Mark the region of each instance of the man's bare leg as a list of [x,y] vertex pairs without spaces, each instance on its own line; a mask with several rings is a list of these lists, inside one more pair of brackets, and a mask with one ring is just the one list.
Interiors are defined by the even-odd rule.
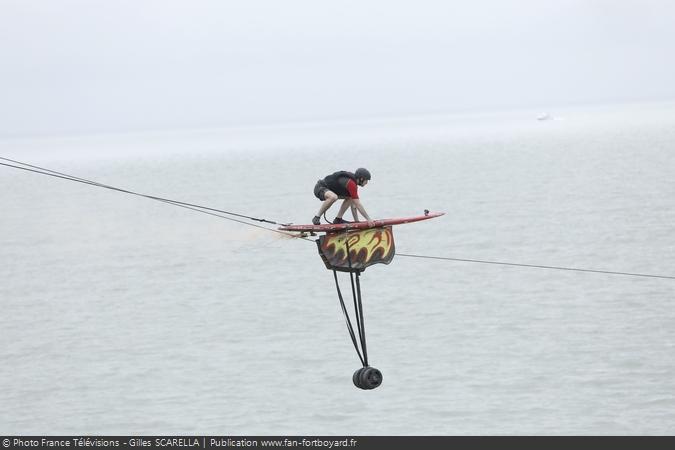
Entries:
[[350,198],[346,198],[343,202],[336,216],[336,218],[342,219],[343,216],[349,207],[350,208],[352,205],[352,201]]
[[324,194],[325,199],[320,208],[316,216],[317,217],[321,217],[333,204],[334,202],[338,200],[338,198],[337,194],[327,190]]

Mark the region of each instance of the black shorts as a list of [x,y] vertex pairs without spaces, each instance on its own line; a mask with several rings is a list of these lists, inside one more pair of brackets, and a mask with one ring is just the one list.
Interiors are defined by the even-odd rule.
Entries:
[[324,180],[318,180],[314,188],[314,194],[319,200],[324,201],[325,199],[325,192],[329,190],[328,188],[323,181]]

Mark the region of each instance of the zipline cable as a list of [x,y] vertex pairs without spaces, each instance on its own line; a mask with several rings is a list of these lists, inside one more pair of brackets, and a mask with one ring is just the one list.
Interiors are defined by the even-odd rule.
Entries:
[[578,268],[554,266],[527,264],[505,262],[457,258],[434,256],[397,253],[398,256],[414,258],[418,258],[439,260],[474,263],[520,267],[568,271],[583,272],[605,274],[626,276],[655,278],[666,279],[675,279],[675,276],[658,275],[638,273],[623,272],[603,270],[586,269]]
[[[306,236],[289,233],[236,219],[222,215],[222,214],[265,223],[280,225],[290,225],[271,220],[258,218],[237,213],[151,195],[144,194],[108,185],[18,161],[0,156],[0,160],[11,162],[15,164],[0,163],[0,165],[13,168],[77,182],[154,200],[239,223],[284,235],[299,238],[311,242],[315,242]],[[396,253],[402,257],[483,264],[542,269],[593,273],[624,276],[675,280],[675,276],[625,272],[567,267],[529,264],[449,257]]]
[[3,157],[0,157],[0,160],[8,161],[15,164],[19,164],[26,167],[21,167],[4,163],[0,163],[2,165],[10,167],[38,173],[45,175],[52,176],[108,189],[156,200],[198,208],[205,210],[217,212],[229,215],[254,221],[263,222],[276,225],[282,225],[286,226],[291,224],[284,223],[262,218],[258,218],[246,215],[200,205],[165,198],[136,192],[124,189],[63,173]]
[[[254,224],[222,215],[223,214],[260,222],[281,225],[289,225],[266,219],[262,219],[232,212],[204,206],[141,193],[128,190],[63,173],[3,157],[0,157],[0,160],[9,161],[13,164],[0,163],[3,166],[67,180],[137,196],[173,205],[187,209],[240,223],[278,233],[283,235],[296,237],[295,235]],[[26,167],[14,165],[19,164]]]

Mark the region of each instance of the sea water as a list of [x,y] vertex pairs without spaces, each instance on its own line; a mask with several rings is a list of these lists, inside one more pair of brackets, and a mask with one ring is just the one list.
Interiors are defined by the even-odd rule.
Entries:
[[[361,277],[370,364],[382,370],[384,383],[372,392],[355,389],[350,376],[360,365],[349,338],[332,279],[311,242],[135,196],[0,166],[0,432],[4,434],[270,434],[441,435],[527,434],[673,434],[675,426],[675,280],[583,273],[397,256],[390,265],[369,267]],[[182,131],[1,140],[0,155],[126,189],[282,222],[308,223],[320,205],[311,192],[317,179],[337,170],[370,169],[374,179],[359,192],[368,213],[377,218],[417,215],[425,209],[446,212],[444,217],[393,229],[399,254],[569,267],[675,276],[675,105],[669,104],[607,106],[550,111],[549,121],[530,111]]]

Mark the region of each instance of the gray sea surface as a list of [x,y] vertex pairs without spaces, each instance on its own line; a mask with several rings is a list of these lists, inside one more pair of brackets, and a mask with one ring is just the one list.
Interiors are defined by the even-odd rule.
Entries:
[[[362,284],[370,363],[384,373],[383,385],[372,391],[356,390],[350,377],[360,365],[349,338],[332,279],[312,243],[139,197],[0,166],[0,434],[29,434],[448,435],[584,435],[675,434],[675,280],[549,270],[397,256],[391,264],[369,267],[362,276]],[[0,155],[127,189],[280,221],[308,223],[320,205],[311,192],[317,179],[336,170],[370,169],[374,180],[360,191],[365,208],[376,218],[417,215],[425,209],[447,212],[442,218],[394,228],[398,253],[675,276],[675,104],[636,104],[551,110],[552,120],[537,120],[537,111],[528,111],[184,131],[0,140]]]

